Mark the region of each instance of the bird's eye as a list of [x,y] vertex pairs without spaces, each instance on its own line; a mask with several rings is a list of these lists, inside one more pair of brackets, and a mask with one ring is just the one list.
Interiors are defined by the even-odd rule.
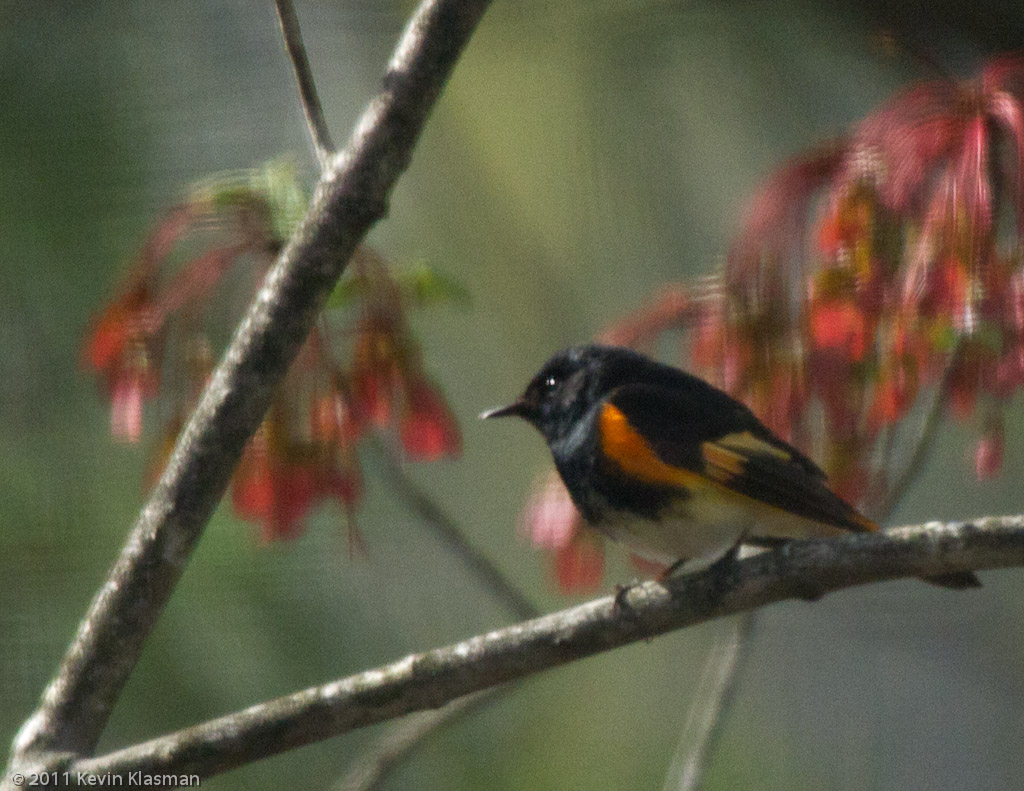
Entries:
[[553,375],[547,377],[544,381],[544,386],[546,390],[553,390],[558,384],[558,378]]

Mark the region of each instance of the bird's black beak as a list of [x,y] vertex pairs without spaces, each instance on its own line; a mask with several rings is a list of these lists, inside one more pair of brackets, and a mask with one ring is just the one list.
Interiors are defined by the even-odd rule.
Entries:
[[528,407],[521,399],[508,405],[484,411],[480,416],[481,419],[487,419],[511,416],[516,416],[526,418],[529,411]]

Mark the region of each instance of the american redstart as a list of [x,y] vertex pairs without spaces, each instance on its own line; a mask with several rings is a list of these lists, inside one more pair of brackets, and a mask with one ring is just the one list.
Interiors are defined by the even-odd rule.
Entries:
[[[769,430],[747,407],[703,380],[626,348],[586,345],[558,352],[543,366],[516,402],[481,414],[481,418],[520,416],[537,428],[548,443],[557,468],[577,508],[590,525],[642,557],[674,567],[691,560],[713,561],[741,545],[772,546],[784,540],[819,538],[881,529],[826,487],[826,475],[812,460]],[[965,572],[929,577],[926,581],[956,589],[981,586],[976,576]]]

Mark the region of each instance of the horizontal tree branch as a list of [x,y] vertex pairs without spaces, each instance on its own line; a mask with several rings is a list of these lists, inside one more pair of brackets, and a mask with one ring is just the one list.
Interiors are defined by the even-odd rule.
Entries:
[[[699,573],[635,585],[626,592],[498,630],[271,701],[96,758],[71,762],[66,769],[88,775],[187,773],[207,777],[265,757],[415,711],[440,707],[448,701],[629,643],[784,600],[814,597],[852,586],[892,579],[1024,565],[1024,515],[985,518],[963,523],[935,523],[830,539],[796,542]],[[972,594],[949,591],[949,606],[956,605],[956,596]]]
[[390,190],[409,162],[414,144],[453,66],[488,4],[488,0],[423,0],[399,41],[378,93],[365,110],[345,149],[332,158],[323,172],[304,220],[272,269],[231,342],[181,436],[161,478],[141,512],[113,569],[95,598],[40,706],[16,736],[11,771],[38,764],[37,755],[90,754],[157,618],[180,577],[205,524],[224,493],[241,451],[263,418],[275,388],[295,356],[353,251],[371,226],[385,214]]

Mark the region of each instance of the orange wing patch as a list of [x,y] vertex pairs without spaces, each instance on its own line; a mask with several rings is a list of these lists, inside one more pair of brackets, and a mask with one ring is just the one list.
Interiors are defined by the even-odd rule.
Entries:
[[630,424],[626,416],[619,408],[609,403],[602,407],[599,422],[603,455],[617,464],[625,473],[643,481],[656,484],[676,486],[688,489],[707,485],[707,480],[701,475],[686,469],[673,466],[662,461],[644,438]]
[[784,462],[789,462],[793,458],[791,454],[779,446],[758,438],[748,431],[727,434],[716,440],[702,443],[701,450],[707,465],[706,472],[711,478],[726,483],[744,475],[747,468],[748,454],[760,454],[770,456]]
[[713,444],[735,451],[740,454],[749,453],[758,453],[771,455],[783,461],[792,461],[793,455],[778,445],[756,437],[749,430],[726,435],[716,440]]
[[[754,481],[760,476],[762,483],[774,488],[783,485],[792,486],[794,494],[802,494],[809,504],[816,502],[822,506],[842,509],[839,513],[820,520],[822,524],[842,525],[847,529],[859,529],[873,532],[881,529],[877,524],[850,507],[826,487],[824,482],[809,477],[790,482],[772,467],[774,458],[786,465],[793,460],[793,455],[780,447],[755,437],[748,432],[727,435],[717,440],[702,443],[701,450],[706,467],[706,474],[712,479],[742,494],[744,478]],[[766,502],[754,494],[752,500],[800,516],[798,508]]]
[[745,469],[745,457],[740,453],[712,442],[706,442],[701,445],[702,454],[707,463],[707,472],[710,477],[724,483],[743,476]]

